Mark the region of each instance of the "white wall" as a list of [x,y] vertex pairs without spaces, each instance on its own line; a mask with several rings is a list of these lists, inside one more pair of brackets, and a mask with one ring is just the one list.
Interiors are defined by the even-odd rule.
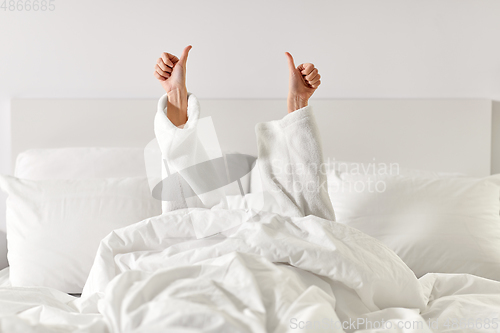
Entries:
[[310,61],[316,64],[323,77],[323,84],[316,97],[331,98],[477,98],[500,99],[500,44],[498,38],[500,27],[500,2],[495,0],[376,0],[327,1],[323,0],[275,0],[229,1],[185,0],[181,1],[139,0],[54,0],[57,9],[52,12],[13,12],[0,10],[0,173],[11,173],[9,114],[9,101],[13,98],[121,98],[156,98],[163,92],[152,75],[154,62],[163,50],[178,54],[186,44],[194,45],[188,65],[188,88],[202,98],[278,98],[286,96],[287,82],[287,68],[283,52],[290,50],[298,62]]
[[56,10],[52,12],[18,12],[0,11],[0,165],[0,172],[11,172],[9,156],[9,101],[13,98],[44,97],[117,98],[121,97],[146,98],[159,96],[162,90],[152,76],[153,64],[163,50],[178,54],[187,43],[194,45],[189,62],[189,89],[204,98],[277,98],[286,96],[287,72],[284,51],[291,51],[298,62],[311,61],[319,67],[324,79],[316,97],[333,98],[435,97],[500,99],[500,44],[497,39],[500,28],[500,2],[471,0],[428,0],[412,1],[390,0],[335,1],[313,0],[193,1],[139,1],[55,0]]

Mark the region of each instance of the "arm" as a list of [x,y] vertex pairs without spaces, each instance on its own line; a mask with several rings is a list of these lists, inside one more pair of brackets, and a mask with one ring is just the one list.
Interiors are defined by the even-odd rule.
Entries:
[[[210,174],[211,178],[206,178],[202,175],[185,173],[188,168],[218,157],[222,154],[216,148],[206,152],[206,148],[202,143],[205,138],[215,135],[215,130],[210,121],[199,119],[199,105],[195,96],[187,93],[186,83],[186,62],[191,46],[187,46],[184,50],[180,59],[170,53],[163,53],[156,63],[154,74],[167,93],[160,98],[154,124],[155,133],[162,156],[162,170],[164,181],[161,189],[162,207],[163,213],[182,208],[209,208],[219,204],[225,206],[225,191],[221,188],[208,192],[204,191],[206,183],[216,182],[218,175],[215,171],[210,169],[210,163],[203,171]],[[171,199],[174,193],[175,200]],[[171,179],[165,182],[167,178]]]
[[256,129],[259,153],[259,167],[262,180],[263,188],[271,193],[276,202],[275,206],[281,215],[292,216],[301,216],[314,215],[331,221],[335,220],[333,209],[327,190],[327,183],[318,129],[311,109],[308,105],[309,99],[320,84],[320,76],[317,69],[311,64],[302,64],[295,68],[292,56],[287,52],[290,74],[288,101],[288,114],[281,120],[258,124]]
[[168,53],[163,53],[161,57],[157,60],[155,67],[154,75],[160,82],[167,94],[167,108],[166,113],[168,118],[174,125],[178,127],[185,124],[188,118],[187,110],[188,108],[188,95],[186,85],[186,65],[189,52],[192,46],[187,46],[183,51],[180,59],[173,55]]

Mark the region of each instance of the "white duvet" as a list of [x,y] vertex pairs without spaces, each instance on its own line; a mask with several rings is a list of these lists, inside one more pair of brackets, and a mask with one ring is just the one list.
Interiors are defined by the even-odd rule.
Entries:
[[[209,194],[199,197],[201,208],[185,208],[168,211],[162,215],[114,231],[102,241],[81,298],[76,298],[52,289],[10,287],[6,279],[0,290],[0,328],[2,332],[315,332],[427,332],[436,331],[459,332],[499,332],[500,283],[468,275],[427,274],[418,280],[410,269],[390,250],[378,241],[350,227],[334,222],[333,210],[325,188],[319,187],[314,191],[294,191],[290,184],[296,182],[323,181],[325,176],[313,166],[305,174],[277,172],[284,165],[311,164],[321,160],[321,149],[317,144],[317,135],[311,110],[305,108],[289,115],[279,121],[260,125],[257,129],[259,149],[259,164],[264,185],[274,199],[259,210],[245,209],[228,209],[228,202],[208,208]],[[169,161],[170,170],[182,170],[189,161],[177,152],[171,134],[181,130],[168,127],[161,102],[155,126],[164,156],[178,156]],[[196,148],[199,143],[189,139],[189,131],[196,132],[197,106],[194,97],[190,97],[190,121],[178,138]]]
[[[169,230],[179,230],[185,218],[181,213],[157,217],[114,232],[103,243],[85,295],[77,299],[53,289],[0,287],[0,327],[2,332],[280,332],[351,332],[365,329],[367,322],[376,327],[384,325],[386,332],[430,332],[429,326],[448,332],[500,332],[493,325],[494,317],[498,323],[500,309],[500,283],[468,275],[427,274],[418,281],[397,257],[375,240],[353,229],[318,218],[285,218],[267,213],[258,221],[248,221],[226,234],[197,240],[183,241],[183,237],[190,232],[171,234]],[[245,218],[242,213],[226,213],[222,218]],[[453,325],[453,321],[461,321],[473,329]],[[203,211],[193,211],[197,218],[203,217]],[[483,329],[486,322],[490,323],[489,329]]]

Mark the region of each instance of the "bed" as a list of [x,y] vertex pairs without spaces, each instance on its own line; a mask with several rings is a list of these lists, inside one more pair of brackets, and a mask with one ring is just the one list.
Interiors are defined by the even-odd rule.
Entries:
[[[161,214],[161,204],[152,198],[144,149],[154,138],[152,124],[157,100],[13,100],[12,105],[12,151],[16,177],[3,177],[0,186],[9,193],[7,221],[11,267],[0,271],[0,328],[7,332],[154,332],[158,331],[269,332],[303,331],[316,332],[393,331],[500,332],[500,190],[498,136],[498,104],[488,100],[316,100],[313,105],[321,135],[330,198],[336,214],[335,228],[325,221],[270,220],[261,226],[238,229],[235,233],[214,232],[209,224],[200,235],[186,229],[182,213],[169,219],[153,217]],[[202,112],[214,127],[220,151],[213,153],[256,155],[254,124],[283,117],[284,100],[201,100]],[[249,163],[240,180],[224,188],[234,208],[245,204],[242,194],[260,193],[259,176],[254,163]],[[245,217],[238,215],[225,215],[226,231],[236,227],[231,222]]]

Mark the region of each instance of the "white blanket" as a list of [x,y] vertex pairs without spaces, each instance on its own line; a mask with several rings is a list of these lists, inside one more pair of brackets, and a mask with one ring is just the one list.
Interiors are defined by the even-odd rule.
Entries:
[[[498,326],[493,324],[494,318],[498,324],[500,309],[500,283],[466,275],[428,274],[420,279],[425,291],[423,295],[428,302],[425,310],[419,315],[419,310],[398,307],[375,311],[367,309],[354,291],[340,284],[297,268],[280,264],[272,264],[257,256],[234,253],[190,267],[179,267],[160,270],[154,273],[131,271],[122,274],[110,283],[104,295],[79,299],[55,290],[43,288],[24,288],[0,287],[0,332],[201,332],[274,332],[265,328],[276,325],[275,332],[499,332]],[[386,329],[363,329],[367,323],[375,328],[383,322]],[[486,322],[489,328],[484,328]]]
[[[197,207],[177,209],[177,205],[166,205],[164,214],[113,232],[102,241],[81,299],[76,299],[52,289],[0,287],[0,331],[13,332],[77,331],[82,332],[351,332],[358,330],[398,332],[467,331],[451,324],[454,319],[475,319],[470,331],[485,332],[500,332],[493,325],[500,311],[500,283],[471,276],[429,274],[418,280],[410,269],[390,250],[378,241],[352,228],[334,222],[334,214],[325,188],[317,185],[326,179],[319,167],[322,159],[313,117],[310,108],[303,108],[277,121],[258,126],[259,164],[264,186],[274,200],[260,210],[244,209],[227,209],[228,201],[218,205],[206,194],[198,196]],[[196,156],[186,157],[177,150],[190,148],[204,158],[196,136],[195,115],[199,113],[195,98],[190,96],[190,120],[183,130],[174,128],[165,121],[164,105],[160,103],[155,126],[164,156],[168,158],[169,172],[180,171],[190,163],[199,162]],[[311,183],[312,190],[295,191],[294,185]],[[180,146],[173,144],[172,138],[182,138]],[[293,172],[281,172],[289,166]],[[297,172],[305,166],[308,172]]]

